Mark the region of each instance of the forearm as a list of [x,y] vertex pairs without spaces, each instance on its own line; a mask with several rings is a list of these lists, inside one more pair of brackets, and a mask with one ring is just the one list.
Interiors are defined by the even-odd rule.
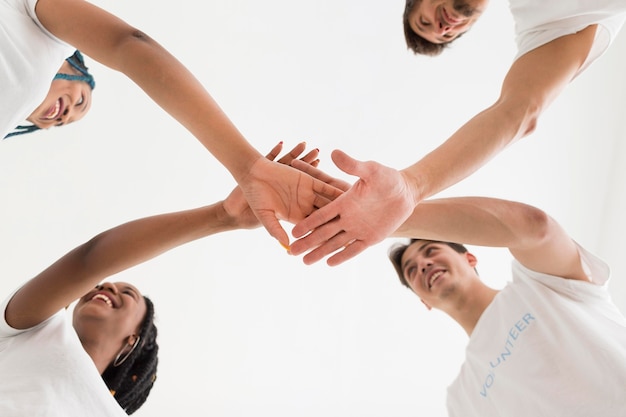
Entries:
[[225,213],[221,202],[195,209],[158,215],[131,221],[99,234],[67,255],[75,260],[80,266],[80,270],[75,271],[77,275],[85,277],[91,281],[97,282],[106,277],[151,259],[165,252],[183,244],[218,233],[238,228],[235,222]]
[[107,277],[153,258],[182,244],[217,233],[238,228],[237,223],[225,213],[220,202],[213,205],[191,210],[154,216],[132,221],[113,228],[100,234],[71,251],[28,282],[16,293],[5,312],[8,324],[16,328],[28,328],[39,323],[85,294],[98,283]]
[[477,170],[513,142],[529,133],[532,129],[536,120],[536,113],[522,101],[517,103],[500,101],[477,115],[455,132],[449,139],[415,163],[401,171],[408,179],[413,188],[413,194],[416,198],[416,203],[432,196],[467,177]]
[[529,134],[535,129],[537,120],[542,113],[571,81],[584,61],[591,47],[596,27],[590,27],[578,33],[559,38],[526,54],[514,62],[503,81],[500,97],[494,105],[480,113],[463,126],[444,143],[415,164],[403,170],[403,174],[409,177],[414,187],[413,193],[419,201],[430,197],[467,177],[486,163],[510,144]]
[[118,69],[131,79],[168,113],[189,130],[231,173],[238,182],[247,174],[254,162],[262,156],[242,135],[198,80],[174,57],[156,42],[137,30],[119,45],[119,54],[124,57]]
[[176,58],[150,37],[108,12],[83,0],[39,0],[36,7],[37,16],[45,27],[54,35],[77,48],[104,65],[124,73],[149,95],[155,102],[184,126],[228,169],[238,182],[246,175],[256,160],[262,157],[244,138],[222,111],[199,81]]
[[544,212],[531,206],[516,202],[491,198],[477,197],[461,197],[457,198],[436,199],[425,201],[418,205],[412,214],[397,230],[392,236],[399,237],[419,238],[430,240],[447,241],[480,246],[501,247],[513,248],[526,246],[543,239],[550,220]]

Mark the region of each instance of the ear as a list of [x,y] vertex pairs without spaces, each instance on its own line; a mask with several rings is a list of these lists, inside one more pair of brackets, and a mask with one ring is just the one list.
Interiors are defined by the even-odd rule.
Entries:
[[429,311],[432,310],[432,307],[428,304],[422,299],[420,297],[420,300],[426,307]]
[[137,342],[137,340],[138,336],[135,334],[131,334],[127,339],[127,345],[132,346]]
[[465,256],[469,264],[472,268],[475,268],[477,264],[477,258],[471,253],[466,251]]

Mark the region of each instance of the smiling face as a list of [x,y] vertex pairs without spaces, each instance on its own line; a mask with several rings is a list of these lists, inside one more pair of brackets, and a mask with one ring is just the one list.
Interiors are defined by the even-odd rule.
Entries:
[[408,13],[408,25],[413,32],[428,41],[435,44],[444,44],[452,41],[470,29],[483,12],[488,4],[488,0],[422,0]]
[[[50,89],[47,96],[42,103],[27,119],[30,122],[43,129],[67,124],[82,119],[88,112],[91,106],[92,94],[92,89],[86,82],[80,81],[60,79],[56,79],[52,81]],[[73,74],[80,75],[65,61],[59,72],[67,74]]]
[[79,300],[74,309],[73,316],[73,325],[81,340],[95,340],[104,337],[114,341],[119,340],[122,346],[130,335],[137,335],[142,321],[146,313],[146,306],[144,298],[137,288],[127,283],[119,282],[117,283],[104,283],[95,288]]
[[472,279],[478,279],[474,268],[477,262],[475,256],[468,252],[461,254],[445,243],[419,240],[410,245],[404,252],[400,261],[403,275],[408,285],[421,299],[428,308],[436,308],[445,310],[446,304],[453,303],[458,297],[462,297],[465,290]]

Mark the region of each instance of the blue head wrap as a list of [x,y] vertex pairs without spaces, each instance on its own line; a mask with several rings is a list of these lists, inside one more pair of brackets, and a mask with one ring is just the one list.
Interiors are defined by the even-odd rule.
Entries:
[[[88,68],[85,66],[84,59],[80,51],[76,50],[73,55],[65,60],[82,75],[73,75],[61,73],[57,73],[53,79],[61,79],[73,81],[81,81],[85,82],[90,86],[92,90],[95,88],[95,81],[92,75],[88,72]],[[20,125],[15,128],[14,131],[6,135],[3,139],[18,135],[20,135],[33,132],[40,129],[39,127],[33,124],[34,125]]]
[[83,57],[80,51],[76,50],[74,54],[66,60],[72,67],[83,75],[72,75],[61,73],[57,73],[53,79],[61,79],[77,81],[84,81],[90,86],[92,90],[95,88],[95,82],[93,77],[88,71],[88,69],[85,65]]

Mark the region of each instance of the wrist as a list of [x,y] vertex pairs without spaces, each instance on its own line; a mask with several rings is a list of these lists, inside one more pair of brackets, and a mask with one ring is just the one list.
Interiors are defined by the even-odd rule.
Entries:
[[414,207],[418,205],[425,197],[426,194],[424,189],[424,185],[427,182],[420,176],[418,172],[413,172],[410,167],[399,171],[401,175],[404,179],[407,191]]
[[217,225],[218,223],[222,229],[226,230],[234,230],[238,228],[238,225],[236,217],[230,214],[225,205],[226,200],[221,200],[223,201],[218,202],[216,207],[216,211]]

